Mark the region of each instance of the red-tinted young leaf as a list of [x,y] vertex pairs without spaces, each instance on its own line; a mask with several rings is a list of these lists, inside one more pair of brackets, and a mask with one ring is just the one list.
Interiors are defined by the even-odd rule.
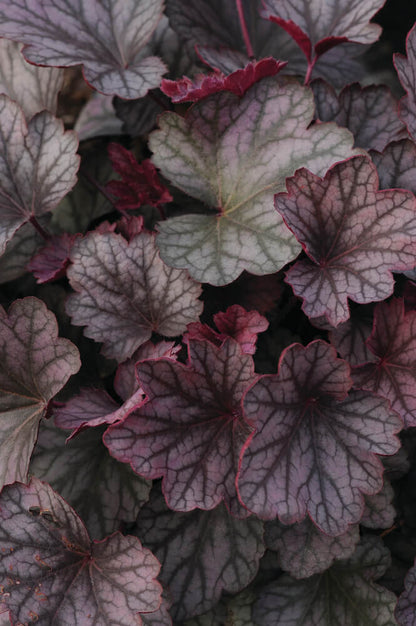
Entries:
[[36,438],[40,419],[45,415],[50,401],[63,387],[71,375],[77,372],[80,366],[78,349],[67,339],[58,338],[58,329],[55,317],[40,300],[31,297],[13,302],[7,314],[0,307],[0,486],[19,480],[26,481],[29,461]]
[[169,507],[179,511],[189,511],[195,508],[212,509],[224,499],[227,505],[235,514],[242,515],[246,513],[238,502],[235,487],[235,479],[240,451],[251,430],[242,410],[242,398],[245,391],[255,379],[252,357],[244,354],[236,341],[228,338],[219,348],[208,341],[188,341],[189,361],[187,366],[167,358],[138,362],[137,372],[140,383],[149,399],[145,404],[132,412],[122,424],[111,426],[103,438],[112,455],[124,462],[129,462],[136,472],[148,478],[164,477],[163,489]]
[[363,494],[372,494],[381,489],[383,467],[376,454],[393,454],[400,446],[399,439],[393,435],[402,428],[402,424],[396,413],[390,410],[387,402],[371,394],[360,392],[347,393],[351,386],[348,363],[337,358],[334,348],[319,339],[305,347],[295,344],[286,349],[281,356],[278,375],[263,376],[246,394],[244,405],[248,417],[257,430],[245,446],[240,463],[238,490],[242,503],[251,511],[265,519],[279,518],[285,524],[302,521],[307,513],[318,527],[327,534],[338,535],[347,531],[348,525],[359,521],[364,505]]
[[142,546],[137,538],[116,533],[99,542],[91,542],[84,525],[71,507],[47,485],[34,478],[28,486],[17,484],[4,489],[0,497],[0,570],[2,574],[3,599],[11,613],[14,623],[26,624],[36,621],[41,624],[82,624],[86,626],[104,623],[109,626],[137,626],[142,623],[138,614],[157,610],[161,601],[161,588],[155,579],[159,572],[160,564],[150,551]]
[[34,116],[27,125],[20,107],[6,96],[0,94],[0,256],[4,251],[7,241],[11,239],[16,231],[32,217],[37,217],[54,209],[75,184],[79,162],[79,158],[76,154],[78,143],[74,132],[64,132],[62,121],[55,118],[51,113],[44,111]]
[[395,626],[394,609],[396,602],[395,594],[372,582],[383,574],[390,564],[390,555],[388,549],[383,546],[379,538],[370,536],[364,538],[351,558],[338,561],[328,570],[322,574],[313,576],[305,580],[296,580],[286,575],[268,585],[258,593],[253,612],[253,623],[266,626]]
[[167,508],[162,494],[153,489],[149,502],[140,510],[137,522],[137,533],[143,543],[153,551],[162,564],[160,579],[173,601],[171,612],[173,618],[179,622],[192,616],[203,613],[215,605],[220,598],[222,592],[235,593],[244,588],[254,577],[257,572],[259,560],[264,551],[263,532],[263,523],[254,517],[242,520],[232,518],[222,504],[210,512],[197,510],[190,513],[181,513],[173,512]]
[[51,237],[48,241],[45,246],[41,248],[28,264],[27,269],[33,273],[38,283],[43,283],[58,279],[66,275],[66,270],[69,264],[69,259],[72,248],[79,235],[71,235],[67,233],[62,233],[64,234]]
[[375,309],[373,330],[367,342],[368,348],[376,357],[375,361],[353,369],[354,386],[371,391],[389,400],[393,409],[402,417],[406,427],[416,426],[416,397],[415,393],[416,379],[416,311],[405,312],[403,300],[393,299],[390,303],[385,302],[378,304]]
[[407,57],[400,54],[394,54],[394,63],[401,83],[407,94],[400,100],[400,116],[406,124],[411,137],[416,140],[416,25],[414,25],[407,35],[406,44]]
[[294,177],[287,180],[288,193],[277,194],[274,204],[306,251],[308,258],[299,261],[287,272],[286,281],[290,283],[296,295],[303,298],[303,311],[312,318],[324,315],[334,327],[349,318],[348,298],[361,304],[385,299],[393,293],[394,282],[392,271],[410,269],[415,266],[416,243],[416,199],[410,192],[403,190],[391,190],[379,191],[376,168],[367,157],[357,157],[333,166],[323,180],[305,169],[299,170]]
[[358,524],[350,526],[346,533],[336,537],[329,536],[321,532],[308,517],[301,522],[290,526],[285,526],[276,521],[265,523],[265,539],[267,547],[278,552],[280,567],[296,579],[306,578],[315,574],[323,572],[329,568],[335,560],[349,558],[355,550],[360,537]]
[[139,164],[132,153],[119,144],[115,143],[111,143],[108,147],[108,151],[112,164],[114,170],[122,177],[122,181],[110,181],[106,186],[107,191],[118,197],[116,204],[117,208],[123,210],[136,209],[145,204],[156,207],[159,207],[165,203],[171,202],[172,198],[168,190],[160,181],[155,167],[148,159]]
[[369,152],[373,161],[377,168],[381,189],[400,188],[407,189],[416,194],[416,145],[411,139],[404,139],[399,141],[390,143],[381,153],[374,151]]
[[155,246],[153,235],[143,232],[128,243],[121,235],[93,233],[76,243],[71,256],[72,264],[67,272],[71,285],[77,292],[69,297],[66,308],[74,324],[87,326],[84,331],[87,336],[104,344],[102,351],[104,355],[122,361],[131,356],[135,350],[149,339],[153,331],[169,337],[176,336],[184,331],[187,324],[199,318],[203,304],[197,299],[201,292],[201,286],[190,278],[186,271],[169,268],[161,260]]
[[405,579],[405,589],[400,596],[396,607],[395,614],[396,619],[399,626],[415,626],[416,606],[416,561],[412,567],[408,572]]
[[143,49],[158,24],[163,8],[163,0],[110,0],[104,4],[98,0],[47,0],[24,0],[18,4],[0,0],[0,36],[26,43],[24,53],[27,60],[37,65],[68,67],[83,63],[85,80],[97,90],[109,95],[116,94],[126,99],[142,97],[152,88],[158,87],[161,77],[166,70],[164,63],[157,57],[144,57]]

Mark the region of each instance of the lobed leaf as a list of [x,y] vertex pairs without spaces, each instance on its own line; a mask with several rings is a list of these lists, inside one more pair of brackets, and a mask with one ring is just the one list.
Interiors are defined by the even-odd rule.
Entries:
[[393,55],[394,62],[398,75],[399,79],[406,94],[401,100],[399,110],[401,118],[405,123],[412,138],[416,140],[416,25],[414,25],[407,35],[406,42],[406,47],[407,57],[397,53]]
[[416,145],[411,139],[403,139],[391,143],[380,153],[375,151],[371,151],[371,158],[377,168],[381,189],[396,188],[408,189],[414,193],[416,192],[415,176],[416,174]]
[[399,597],[395,612],[395,616],[399,625],[400,626],[414,626],[415,622],[416,594],[416,568],[414,564],[408,572],[405,579],[405,588]]
[[45,283],[65,276],[69,261],[71,251],[76,240],[80,236],[79,234],[71,235],[66,232],[61,235],[56,235],[51,237],[46,243],[32,258],[27,265],[27,269],[33,273],[38,283]]

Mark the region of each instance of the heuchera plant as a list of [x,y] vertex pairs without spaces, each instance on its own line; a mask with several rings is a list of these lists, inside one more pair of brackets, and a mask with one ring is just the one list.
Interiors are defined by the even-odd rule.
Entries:
[[378,41],[393,3],[375,0],[0,0],[0,519],[0,626],[139,626],[416,626],[416,195],[416,27],[410,17],[394,58],[383,62]]

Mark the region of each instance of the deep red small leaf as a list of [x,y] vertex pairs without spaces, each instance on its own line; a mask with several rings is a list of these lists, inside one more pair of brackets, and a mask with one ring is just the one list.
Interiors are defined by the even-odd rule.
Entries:
[[61,235],[53,236],[37,253],[30,261],[27,266],[28,271],[32,271],[38,283],[43,283],[52,281],[65,276],[70,260],[70,254],[73,246],[76,240],[80,235],[71,235],[66,232]]

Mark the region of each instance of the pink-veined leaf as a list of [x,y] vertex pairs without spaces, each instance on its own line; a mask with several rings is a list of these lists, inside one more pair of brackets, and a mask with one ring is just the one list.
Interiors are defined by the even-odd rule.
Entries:
[[110,427],[103,438],[113,456],[124,462],[129,462],[136,472],[148,478],[164,477],[163,490],[169,507],[179,511],[189,511],[195,508],[212,509],[223,500],[235,515],[243,515],[247,513],[238,502],[235,486],[235,480],[240,451],[252,429],[245,417],[242,406],[242,398],[245,391],[255,379],[253,362],[250,355],[243,354],[238,342],[230,338],[218,347],[207,341],[188,341],[189,360],[187,365],[165,358],[139,362],[137,366],[137,375],[148,400],[121,423]]
[[135,474],[126,464],[121,464],[111,457],[102,442],[103,428],[96,429],[81,433],[79,437],[66,442],[67,433],[55,427],[48,421],[43,421],[30,465],[30,473],[48,483],[72,506],[81,517],[86,526],[91,537],[100,539],[120,528],[122,524],[134,522],[141,507],[148,500],[151,483]]
[[349,318],[348,298],[361,304],[383,300],[392,294],[394,285],[392,270],[412,269],[415,265],[416,243],[416,200],[411,192],[404,190],[378,190],[378,180],[376,168],[368,158],[359,156],[334,166],[322,180],[305,169],[299,170],[294,177],[287,180],[288,193],[278,194],[275,199],[276,207],[307,253],[307,258],[298,261],[287,272],[286,281],[291,284],[295,294],[303,299],[302,309],[309,317],[314,318],[324,315],[331,325],[336,326]]
[[71,251],[76,240],[81,235],[71,235],[66,232],[61,235],[56,235],[50,238],[42,248],[32,258],[26,268],[33,273],[38,283],[45,283],[65,276],[69,261]]
[[166,113],[159,118],[160,129],[153,132],[150,138],[150,147],[154,153],[152,159],[163,175],[184,192],[206,204],[213,212],[203,215],[191,214],[175,217],[159,223],[157,241],[163,261],[174,267],[185,268],[198,280],[220,286],[233,281],[245,269],[251,273],[261,275],[275,272],[298,255],[299,245],[273,207],[272,197],[276,192],[285,190],[285,178],[303,165],[321,175],[335,162],[353,154],[350,132],[331,123],[308,126],[312,120],[314,107],[311,91],[291,80],[268,77],[252,86],[242,98],[227,92],[212,95],[191,107],[184,118],[174,113]]
[[306,578],[325,571],[332,565],[335,560],[349,558],[355,550],[360,537],[358,524],[350,526],[344,534],[334,537],[322,533],[312,522],[309,518],[305,518],[302,522],[288,526],[275,521],[265,523],[265,539],[267,547],[278,552],[279,562],[282,569],[297,579]]
[[406,428],[416,426],[416,397],[415,393],[416,379],[416,311],[405,312],[403,300],[394,299],[389,302],[384,302],[377,305],[375,309],[373,330],[367,342],[368,348],[376,357],[373,363],[365,364],[353,370],[354,386],[371,391],[389,400],[391,406],[402,418]]
[[370,44],[377,40],[382,30],[378,24],[370,23],[370,19],[383,5],[386,0],[338,0],[334,2],[330,0],[263,0],[263,17],[270,19],[278,24],[290,34],[302,50],[309,62],[315,57],[323,54],[336,45],[346,41],[364,44]]
[[255,428],[255,432],[245,445],[240,464],[238,479],[238,490],[242,503],[252,512],[265,519],[272,519],[277,515],[283,523],[289,524],[303,520],[307,513],[321,530],[330,535],[338,535],[347,531],[348,525],[358,522],[363,512],[364,501],[363,494],[371,494],[381,490],[383,467],[377,454],[394,454],[401,444],[394,434],[401,429],[402,423],[396,413],[390,410],[387,402],[373,394],[354,391],[347,395],[352,383],[347,362],[337,358],[335,349],[319,339],[305,347],[295,344],[286,349],[281,356],[278,375],[262,376],[246,394],[244,404],[247,416]]
[[137,522],[137,534],[143,543],[152,550],[162,564],[160,579],[173,601],[171,612],[173,618],[179,622],[192,616],[200,614],[215,606],[220,598],[222,592],[235,593],[244,588],[254,577],[257,572],[259,560],[264,551],[263,532],[263,523],[254,517],[240,520],[231,517],[223,504],[211,511],[203,511],[197,510],[190,513],[177,513],[168,509],[161,493],[153,490],[148,503],[140,510]]
[[79,162],[79,158],[76,154],[78,143],[74,132],[64,132],[63,122],[55,118],[51,113],[44,111],[37,114],[27,124],[19,106],[7,96],[0,94],[0,256],[4,251],[6,244],[13,236],[16,231],[32,217],[37,217],[54,209],[75,184]]
[[395,612],[396,619],[399,626],[415,626],[416,606],[416,561],[408,572],[404,582],[405,588],[398,600]]
[[303,580],[297,580],[286,575],[271,583],[258,592],[253,612],[254,623],[263,626],[328,626],[391,626],[395,625],[394,610],[397,598],[394,593],[372,582],[384,574],[390,563],[390,553],[378,537],[370,536],[363,539],[350,559],[336,561],[328,571]]
[[25,482],[30,458],[36,439],[40,419],[46,414],[50,401],[63,387],[71,375],[76,373],[80,367],[79,350],[67,339],[59,338],[56,319],[53,313],[48,310],[43,302],[33,297],[15,301],[11,306],[7,314],[0,307],[0,486],[20,480]]
[[393,525],[396,515],[396,511],[393,505],[394,491],[389,479],[384,478],[383,486],[380,491],[373,495],[365,496],[365,505],[363,514],[360,521],[360,524],[368,528],[379,529],[388,529]]
[[375,151],[370,152],[373,161],[377,168],[381,189],[400,188],[407,189],[416,194],[416,145],[411,139],[403,139],[391,143],[384,149],[382,153]]
[[406,46],[407,57],[397,53],[393,55],[394,62],[398,75],[399,79],[406,94],[400,101],[399,112],[402,119],[405,123],[412,138],[416,140],[416,25],[414,25],[407,35]]
[[14,623],[26,624],[37,621],[41,624],[55,623],[93,625],[101,623],[110,626],[137,626],[142,623],[138,614],[157,610],[161,601],[161,586],[156,580],[161,565],[150,551],[142,546],[138,538],[115,533],[102,541],[91,541],[84,525],[73,509],[48,485],[33,477],[29,485],[16,484],[5,488],[0,497],[0,567],[2,575],[2,597],[11,613]]
[[189,323],[197,320],[202,310],[202,303],[197,299],[201,292],[201,286],[190,278],[187,272],[170,268],[160,259],[154,241],[154,236],[143,231],[128,243],[121,235],[92,233],[76,244],[71,255],[72,264],[66,272],[71,285],[77,293],[71,295],[67,302],[66,309],[74,325],[85,326],[85,335],[103,344],[103,355],[122,361],[131,356],[136,349],[151,337],[153,331],[169,337],[180,335]]
[[0,0],[0,36],[26,43],[24,54],[27,60],[37,65],[67,67],[82,64],[85,79],[92,87],[105,94],[112,95],[116,94],[126,99],[143,97],[149,89],[157,88],[166,69],[163,62],[156,56],[145,57],[142,50],[159,22],[163,9],[163,0],[109,0],[105,3],[95,0],[23,0],[19,3]]

